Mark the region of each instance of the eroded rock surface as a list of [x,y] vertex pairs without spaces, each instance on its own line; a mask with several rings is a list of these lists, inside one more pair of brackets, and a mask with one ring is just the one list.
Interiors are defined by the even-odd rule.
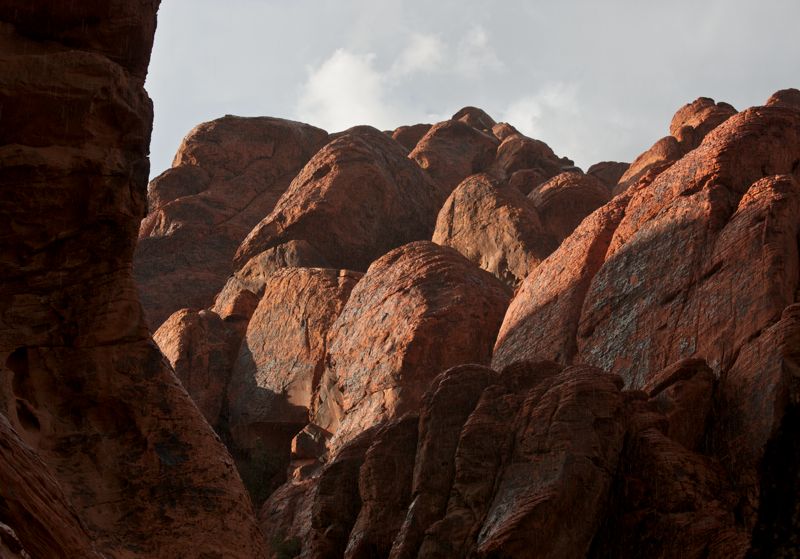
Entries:
[[[369,127],[358,127],[340,134],[316,154],[296,177],[276,206],[249,234],[237,251],[237,268],[242,268],[254,255],[292,240],[305,240],[334,267],[363,271],[375,260],[390,250],[408,242],[430,238],[439,208],[445,197],[418,166],[407,158],[401,146],[381,132]],[[349,215],[353,219],[341,219]]]
[[182,307],[207,308],[233,270],[232,260],[238,246],[256,224],[271,211],[296,174],[327,140],[327,132],[298,122],[264,117],[246,118],[231,115],[196,126],[184,139],[174,159],[173,166],[151,182],[148,191],[149,213],[142,223],[136,252],[134,271],[149,324],[154,331],[172,312]]
[[[35,515],[10,518],[2,511],[0,521],[12,529],[30,555],[46,557],[87,557],[86,536],[100,555],[115,557],[261,556],[264,549],[248,497],[227,453],[148,336],[131,273],[137,229],[146,209],[147,157],[153,109],[143,87],[158,1],[127,2],[115,1],[47,5],[9,1],[0,6],[0,103],[3,107],[0,137],[2,220],[0,227],[0,298],[4,303],[0,325],[0,409],[18,438],[6,430],[0,440],[16,457],[0,463],[5,476],[22,452],[29,456],[28,489],[0,482],[1,502],[26,501],[13,507]],[[37,463],[47,465],[52,482],[43,483]]]
[[496,332],[509,298],[508,290],[500,281],[453,250],[426,241],[407,244],[389,253],[374,263],[356,286],[342,312],[330,331],[328,342],[328,354],[317,400],[312,411],[312,422],[334,433],[333,447],[340,445],[371,426],[418,409],[421,399],[434,377],[442,370],[461,363],[485,363],[489,361]]
[[[202,125],[186,138],[172,169],[145,187],[152,109],[143,88],[158,1],[57,4],[47,9],[13,0],[0,6],[1,209],[0,240],[0,501],[0,555],[23,559],[42,557],[316,557],[694,558],[790,557],[796,554],[800,524],[800,377],[800,256],[800,115],[797,90],[780,90],[766,104],[737,114],[731,106],[702,97],[676,112],[669,134],[623,172],[623,164],[600,164],[583,175],[547,147],[471,106],[430,129],[423,125],[385,134],[362,126],[334,135],[286,120],[226,118]],[[145,305],[157,322],[185,304],[155,334],[164,355],[152,344],[131,276],[137,229],[142,233],[138,265],[147,262]],[[563,243],[540,253],[528,231],[546,232]],[[476,263],[520,286],[507,312],[510,290]],[[439,213],[436,237],[470,256],[428,241]],[[257,526],[251,503],[265,500]]]
[[534,268],[556,248],[558,242],[545,228],[533,203],[514,187],[506,185],[485,174],[471,176],[459,185],[448,198],[439,214],[432,240],[436,243],[454,248],[466,257],[513,287],[520,283]]
[[288,463],[291,440],[308,421],[308,412],[325,364],[328,331],[342,310],[361,274],[330,269],[287,268],[278,271],[268,278],[262,298],[251,319],[231,371],[226,391],[226,425],[231,448],[245,482],[257,504],[262,502],[283,478]]
[[586,216],[609,201],[610,195],[606,186],[598,179],[591,175],[572,171],[559,174],[533,190],[528,196],[540,215],[544,228],[556,239],[559,244],[570,235]]
[[468,176],[487,170],[494,159],[498,144],[496,137],[479,130],[460,120],[449,120],[434,125],[418,143],[409,155],[435,182],[444,199]]

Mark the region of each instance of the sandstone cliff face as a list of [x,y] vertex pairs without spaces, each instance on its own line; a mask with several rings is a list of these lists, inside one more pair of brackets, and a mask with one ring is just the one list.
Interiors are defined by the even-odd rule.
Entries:
[[231,447],[245,481],[256,501],[261,503],[276,485],[284,480],[292,438],[308,423],[310,406],[325,367],[328,332],[341,312],[361,274],[354,272],[325,269],[285,268],[270,276],[262,298],[249,323],[231,371],[226,393],[226,427]]
[[296,174],[327,140],[327,132],[304,124],[266,117],[250,118],[227,116],[196,126],[184,139],[174,159],[173,166],[151,182],[148,189],[149,211],[141,226],[134,264],[135,275],[148,321],[153,331],[174,311],[184,307],[203,308],[208,307],[233,270],[232,260],[237,247],[255,225],[271,211]]
[[432,379],[442,370],[461,363],[488,363],[498,327],[509,298],[508,290],[494,277],[478,268],[454,250],[425,241],[404,245],[376,261],[357,285],[329,334],[328,354],[317,397],[312,408],[311,422],[331,432],[334,437],[331,446],[335,448],[367,429],[382,422],[416,410]]
[[[424,172],[407,158],[401,146],[381,132],[369,127],[357,127],[339,135],[316,154],[296,177],[276,206],[247,236],[237,251],[237,268],[244,266],[250,258],[265,250],[291,240],[306,240],[334,267],[365,271],[371,262],[390,250],[411,241],[430,238],[437,212],[444,198]],[[352,215],[353,219],[342,222],[341,215]]]
[[[596,556],[616,557],[643,551],[652,556],[744,556],[753,537],[765,528],[766,509],[796,506],[774,497],[776,485],[791,493],[796,485],[790,475],[774,473],[782,481],[766,483],[764,471],[784,472],[769,451],[778,447],[789,457],[795,452],[782,434],[796,413],[797,381],[789,371],[794,359],[794,305],[798,284],[797,226],[798,166],[800,159],[800,111],[774,101],[770,106],[754,108],[724,119],[702,142],[649,182],[641,182],[590,216],[523,284],[512,302],[499,335],[493,359],[494,367],[535,356],[592,364],[621,375],[629,387],[646,389],[652,400],[631,418],[630,451],[623,459],[644,473],[626,476],[616,500],[624,505],[595,547]],[[791,546],[788,525],[772,518],[776,542],[758,544],[775,551]],[[690,357],[703,357],[709,366],[703,373],[679,360]],[[635,525],[637,535],[621,540],[622,527]],[[666,416],[655,423],[645,417],[655,409]],[[577,256],[591,254],[595,255],[573,269]],[[661,541],[664,533],[682,534],[679,538]],[[686,506],[678,509],[674,503],[682,499]]]
[[0,80],[3,224],[0,228],[2,318],[0,322],[0,411],[5,417],[1,445],[9,451],[2,464],[0,521],[14,532],[22,547],[33,557],[123,557],[258,556],[265,551],[246,495],[230,458],[148,336],[130,272],[139,220],[144,216],[152,106],[143,88],[158,1],[54,4],[46,9],[32,2],[5,2],[0,9]]
[[[151,106],[142,88],[158,2],[58,4],[45,12],[30,3],[11,1],[0,6],[0,141],[3,221],[0,226],[0,418],[0,555],[12,557],[252,557],[701,558],[792,557],[799,546],[800,368],[800,91],[780,90],[763,106],[741,111],[703,97],[677,110],[666,136],[630,165],[604,162],[580,174],[565,157],[472,106],[443,123],[402,128],[387,134],[362,126],[331,136],[310,126],[276,119],[227,117],[200,126],[187,136],[172,167],[145,190]],[[137,229],[141,235],[135,266],[151,326],[163,322],[151,342],[131,275]],[[257,522],[250,502],[262,503]]]
[[536,266],[556,248],[557,242],[554,236],[546,229],[534,204],[515,188],[502,183],[485,174],[468,177],[453,192],[440,210],[432,240],[436,243],[454,248],[466,257],[513,287],[520,283]]
[[570,235],[586,216],[609,201],[610,195],[606,186],[598,179],[591,175],[573,171],[559,174],[534,189],[528,196],[542,218],[543,227],[556,239],[559,244]]

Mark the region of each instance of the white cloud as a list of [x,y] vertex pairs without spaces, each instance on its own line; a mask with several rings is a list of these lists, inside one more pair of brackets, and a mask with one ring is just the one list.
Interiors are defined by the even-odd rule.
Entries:
[[504,114],[504,119],[526,135],[534,137],[540,136],[553,122],[567,117],[572,118],[578,114],[577,87],[561,82],[554,82],[545,85],[537,93],[520,98],[510,104]]
[[504,66],[491,47],[488,34],[482,26],[475,25],[459,40],[456,59],[453,66],[456,72],[467,78],[477,78],[488,72],[500,71]]
[[419,72],[431,73],[440,69],[445,61],[447,48],[440,38],[434,35],[415,34],[411,36],[410,42],[400,54],[390,70],[391,75],[400,77]]
[[588,160],[589,154],[585,152],[585,147],[579,139],[585,126],[584,119],[579,107],[577,86],[562,82],[553,82],[545,85],[536,93],[522,97],[511,103],[503,113],[501,119],[515,126],[519,131],[528,136],[545,141],[560,155],[566,155],[585,165]]
[[297,108],[297,119],[333,131],[341,130],[359,124],[367,124],[380,128],[391,127],[394,119],[387,108],[385,100],[386,81],[385,76],[374,67],[375,58],[374,54],[356,54],[344,49],[338,49],[317,68],[310,68],[308,78],[302,88]]

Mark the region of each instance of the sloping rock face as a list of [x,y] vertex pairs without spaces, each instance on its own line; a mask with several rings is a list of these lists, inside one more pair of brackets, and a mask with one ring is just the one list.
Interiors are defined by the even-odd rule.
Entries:
[[[366,126],[333,135],[286,120],[224,118],[190,133],[172,169],[145,189],[151,108],[143,87],[158,2],[55,4],[46,13],[30,3],[11,1],[0,6],[1,189],[0,309],[0,554],[4,557],[242,557],[696,558],[793,557],[800,544],[800,375],[800,114],[797,89],[777,92],[766,105],[736,114],[731,106],[701,98],[676,112],[669,135],[624,172],[610,201],[608,187],[623,165],[598,166],[585,176],[561,171],[572,163],[471,106],[443,124],[396,134],[405,144]],[[162,273],[165,286],[212,277],[198,306],[174,312],[155,334],[164,354],[150,340],[131,274],[137,228],[153,255],[157,239],[178,253],[189,231],[206,246],[209,263],[187,257]],[[527,228],[565,239],[525,271],[515,251]],[[520,286],[509,308],[509,288],[475,262],[503,276],[501,260]],[[441,234],[475,261],[429,241],[439,212]],[[575,179],[577,196],[560,198],[560,184]],[[257,525],[250,500],[264,501]],[[246,234],[234,269],[231,251]],[[180,303],[164,297],[159,312]]]
[[28,2],[5,2],[0,9],[2,52],[0,56],[0,103],[3,107],[0,146],[2,152],[0,250],[0,300],[5,301],[0,322],[0,409],[7,420],[0,439],[9,459],[1,462],[4,482],[0,484],[0,522],[10,528],[30,555],[46,557],[92,557],[94,551],[109,557],[255,557],[265,553],[248,499],[229,456],[149,338],[130,273],[139,220],[144,216],[152,106],[143,88],[158,1],[42,5]]
[[[254,255],[291,240],[305,240],[334,267],[363,271],[375,260],[390,250],[411,241],[431,238],[438,209],[445,197],[420,168],[407,158],[402,148],[385,134],[368,127],[359,127],[339,135],[316,154],[297,176],[271,213],[252,230],[239,248],[236,256],[237,268],[242,268]],[[342,220],[345,214],[354,218]]]
[[799,267],[797,248],[800,193],[800,110],[775,103],[730,116],[707,135],[703,141],[648,184],[640,184],[593,213],[521,286],[506,315],[493,356],[494,368],[535,356],[594,365],[621,375],[628,387],[645,389],[650,399],[634,406],[624,459],[628,469],[620,474],[612,501],[614,525],[603,528],[604,537],[593,543],[593,556],[744,556],[751,544],[764,556],[791,548],[796,506],[796,475],[787,472],[797,449],[785,436],[787,425],[794,425],[797,399],[795,322]]
[[474,128],[488,133],[492,133],[494,127],[497,123],[483,110],[472,106],[468,106],[461,109],[452,116],[450,120],[460,121]]
[[671,136],[677,139],[682,149],[685,153],[697,147],[708,133],[737,112],[733,106],[724,102],[715,103],[713,99],[701,97],[693,102],[685,105],[676,112],[670,124],[669,131]]
[[32,449],[22,440],[4,416],[0,415],[0,454],[3,466],[0,470],[0,483],[5,490],[2,497],[4,522],[12,523],[19,533],[6,524],[0,524],[0,557],[52,557],[57,558],[82,557],[101,558],[88,533],[61,487],[54,474]]
[[509,298],[507,288],[493,276],[481,270],[454,250],[425,241],[408,244],[389,253],[374,263],[354,289],[344,309],[330,331],[325,368],[311,416],[311,422],[335,434],[330,447],[335,448],[371,426],[417,409],[424,393],[439,371],[460,363],[488,363],[498,327]]
[[207,308],[233,270],[232,260],[238,246],[256,224],[271,211],[294,177],[327,140],[325,131],[301,123],[265,117],[249,118],[227,116],[198,126],[185,137],[174,159],[173,167],[152,181],[148,190],[149,213],[142,223],[134,263],[135,276],[149,324],[154,330],[173,312],[182,307]]
[[765,104],[768,106],[782,106],[788,108],[792,108],[796,110],[800,110],[800,90],[792,88],[778,91],[771,95]]
[[543,358],[563,363],[572,363],[577,353],[577,331],[585,298],[594,276],[603,264],[614,232],[623,218],[630,195],[622,194],[592,214],[521,284],[507,311],[499,332],[492,359],[492,367],[502,368],[520,360]]
[[659,140],[648,150],[638,156],[621,177],[612,193],[617,194],[637,185],[648,185],[660,174],[686,154],[700,145],[707,134],[738,112],[730,105],[723,102],[715,103],[711,98],[701,97],[679,109],[672,118],[669,129],[670,135]]
[[[291,439],[308,423],[308,412],[325,364],[328,331],[341,312],[361,274],[342,270],[297,268],[287,268],[270,275],[260,302],[251,319],[231,371],[226,393],[227,398],[225,420],[229,444],[246,484],[257,503],[262,502],[283,478],[288,462]],[[269,481],[277,475],[277,482]]]
[[453,248],[512,287],[517,285],[545,258],[557,247],[556,239],[545,229],[534,205],[517,189],[506,185],[484,174],[470,176],[457,187],[447,200],[439,214],[432,240],[436,243]]
[[[262,510],[262,522],[268,534],[281,524],[276,542],[293,542],[298,557],[585,557],[604,514],[623,447],[629,409],[619,388],[621,379],[589,367],[563,369],[552,362],[521,363],[500,373],[478,365],[462,365],[439,374],[423,398],[419,419],[414,414],[367,430],[348,442],[315,477],[289,483],[273,495]],[[581,521],[564,523],[566,515]],[[296,521],[311,516],[311,522]]]
[[[732,358],[745,340],[776,320],[783,308],[793,301],[797,280],[796,228],[797,182],[791,175],[762,176],[796,171],[795,162],[800,160],[798,111],[767,107],[751,109],[732,118],[711,133],[703,143],[650,185],[615,199],[592,215],[525,283],[509,309],[495,352],[495,358],[513,348],[504,361],[534,354],[555,358],[554,347],[576,347],[564,355],[567,363],[574,357],[621,374],[629,386],[642,387],[653,373],[677,360],[697,353],[704,356],[716,374],[730,367]],[[562,286],[577,285],[581,276],[589,275],[590,288],[570,306],[580,309],[578,325],[562,330],[551,343],[505,341],[517,324],[528,323],[546,331],[557,331],[563,312],[547,316],[547,300],[562,304],[561,288],[551,294],[532,288],[538,280],[543,288],[551,281],[541,279],[555,274],[563,277]],[[588,251],[596,240],[601,240],[592,269],[580,265],[571,272],[563,264],[566,254],[574,249]],[[578,241],[601,215],[614,212],[617,216],[602,235],[588,235],[584,242]],[[739,311],[724,310],[714,302],[725,300]],[[765,272],[772,281],[757,281]],[[676,263],[665,270],[664,262]]]
[[154,334],[154,339],[162,353],[167,359],[186,390],[211,426],[218,426],[232,367],[238,353],[242,337],[241,329],[222,319],[216,313],[207,310],[193,311],[189,309],[181,309],[168,318]]
[[[525,170],[531,171],[537,171],[539,176],[546,180],[560,173],[563,167],[574,165],[571,159],[557,157],[551,148],[542,141],[526,137],[518,133],[505,136],[497,149],[495,161],[493,166],[496,173],[502,176],[511,177],[514,173]],[[533,184],[527,192],[537,185]]]
[[[501,374],[498,383],[487,387],[463,427],[453,460],[454,473],[445,514],[424,535],[418,557],[478,556],[483,557],[584,557],[587,553],[610,489],[625,434],[624,402],[619,390],[619,379],[590,368],[558,370],[550,364],[529,364]],[[582,522],[569,522],[568,516],[582,518]]]

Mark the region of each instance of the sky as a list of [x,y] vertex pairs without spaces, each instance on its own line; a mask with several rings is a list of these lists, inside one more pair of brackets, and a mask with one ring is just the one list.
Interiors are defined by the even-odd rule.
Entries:
[[154,103],[155,115],[151,153],[151,177],[168,168],[183,136],[197,124],[228,114],[279,117],[306,122],[334,132],[362,123],[389,130],[402,125],[445,120],[463,106],[479,106],[496,120],[508,122],[527,135],[547,142],[559,156],[568,156],[583,168],[602,160],[630,161],[667,133],[670,119],[679,107],[702,95],[731,103],[739,110],[764,103],[774,90],[800,86],[799,0],[605,0],[482,0],[164,0],[159,11],[156,37],[146,87]]

